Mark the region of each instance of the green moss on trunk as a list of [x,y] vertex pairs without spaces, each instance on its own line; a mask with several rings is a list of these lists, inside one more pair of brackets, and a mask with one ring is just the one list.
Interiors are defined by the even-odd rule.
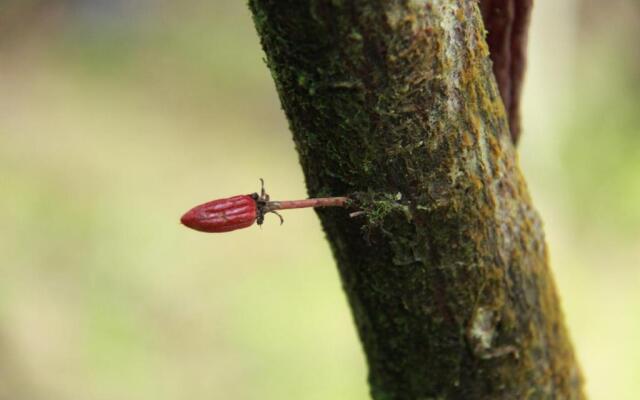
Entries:
[[564,325],[549,267],[541,224],[531,202],[518,166],[504,111],[492,74],[479,11],[475,2],[459,0],[309,0],[250,0],[250,6],[300,157],[310,196],[357,194],[364,216],[350,219],[346,210],[320,210],[319,215],[333,249],[369,364],[371,391],[374,399],[583,399],[579,370]]

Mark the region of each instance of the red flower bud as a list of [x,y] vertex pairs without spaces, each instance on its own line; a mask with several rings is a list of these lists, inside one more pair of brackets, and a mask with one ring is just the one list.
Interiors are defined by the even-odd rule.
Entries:
[[256,220],[258,213],[256,200],[257,195],[241,195],[228,198],[215,200],[196,206],[183,215],[181,219],[182,224],[192,229],[204,232],[226,232],[251,226]]
[[196,206],[183,215],[181,219],[182,224],[192,229],[204,232],[226,232],[249,227],[255,222],[259,225],[263,224],[265,214],[274,213],[279,217],[282,225],[284,219],[276,210],[318,207],[344,207],[350,199],[346,197],[336,197],[286,201],[271,201],[269,196],[264,189],[264,181],[260,179],[262,185],[261,194],[241,195],[228,198],[215,200]]

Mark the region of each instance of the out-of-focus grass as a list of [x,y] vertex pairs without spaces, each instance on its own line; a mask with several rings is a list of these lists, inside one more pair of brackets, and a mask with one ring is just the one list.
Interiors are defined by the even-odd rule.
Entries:
[[[11,15],[29,18],[0,37],[0,315],[0,398],[15,399],[290,399],[367,399],[365,364],[329,250],[313,212],[289,211],[283,228],[270,218],[262,229],[254,228],[223,235],[201,235],[178,225],[178,216],[193,204],[218,197],[258,190],[258,177],[265,177],[271,195],[281,198],[305,197],[303,180],[290,137],[247,10],[243,3],[191,1],[185,2],[63,2],[21,15],[14,0]],[[535,200],[547,226],[554,269],[592,398],[633,399],[640,390],[634,361],[640,359],[638,286],[640,167],[638,163],[637,72],[626,63],[608,63],[617,56],[571,40],[571,32],[558,32],[558,21],[573,14],[568,2],[559,14],[556,2],[538,1],[534,27],[524,135],[520,154]]]

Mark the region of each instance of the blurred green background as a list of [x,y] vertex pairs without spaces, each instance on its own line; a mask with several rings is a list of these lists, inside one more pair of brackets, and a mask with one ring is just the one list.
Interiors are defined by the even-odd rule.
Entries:
[[[180,227],[177,219],[189,206],[214,198],[256,191],[261,176],[273,198],[305,198],[304,184],[295,151],[245,2],[191,0],[176,2],[164,0],[0,0],[0,385],[0,398],[13,400],[102,399],[368,399],[365,363],[330,252],[313,211],[288,211],[284,227],[270,216],[264,226],[222,235],[203,235]],[[640,394],[640,45],[640,13],[637,1],[537,0],[532,26],[520,157],[536,204],[545,221],[552,262],[566,314],[592,399],[637,399]]]

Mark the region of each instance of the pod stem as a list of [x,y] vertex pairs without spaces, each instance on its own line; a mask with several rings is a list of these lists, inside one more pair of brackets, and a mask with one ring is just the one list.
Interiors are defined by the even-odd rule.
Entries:
[[325,198],[313,198],[300,200],[280,201],[267,201],[264,208],[265,212],[269,212],[277,210],[305,208],[328,207],[344,207],[349,200],[349,197],[329,197]]

